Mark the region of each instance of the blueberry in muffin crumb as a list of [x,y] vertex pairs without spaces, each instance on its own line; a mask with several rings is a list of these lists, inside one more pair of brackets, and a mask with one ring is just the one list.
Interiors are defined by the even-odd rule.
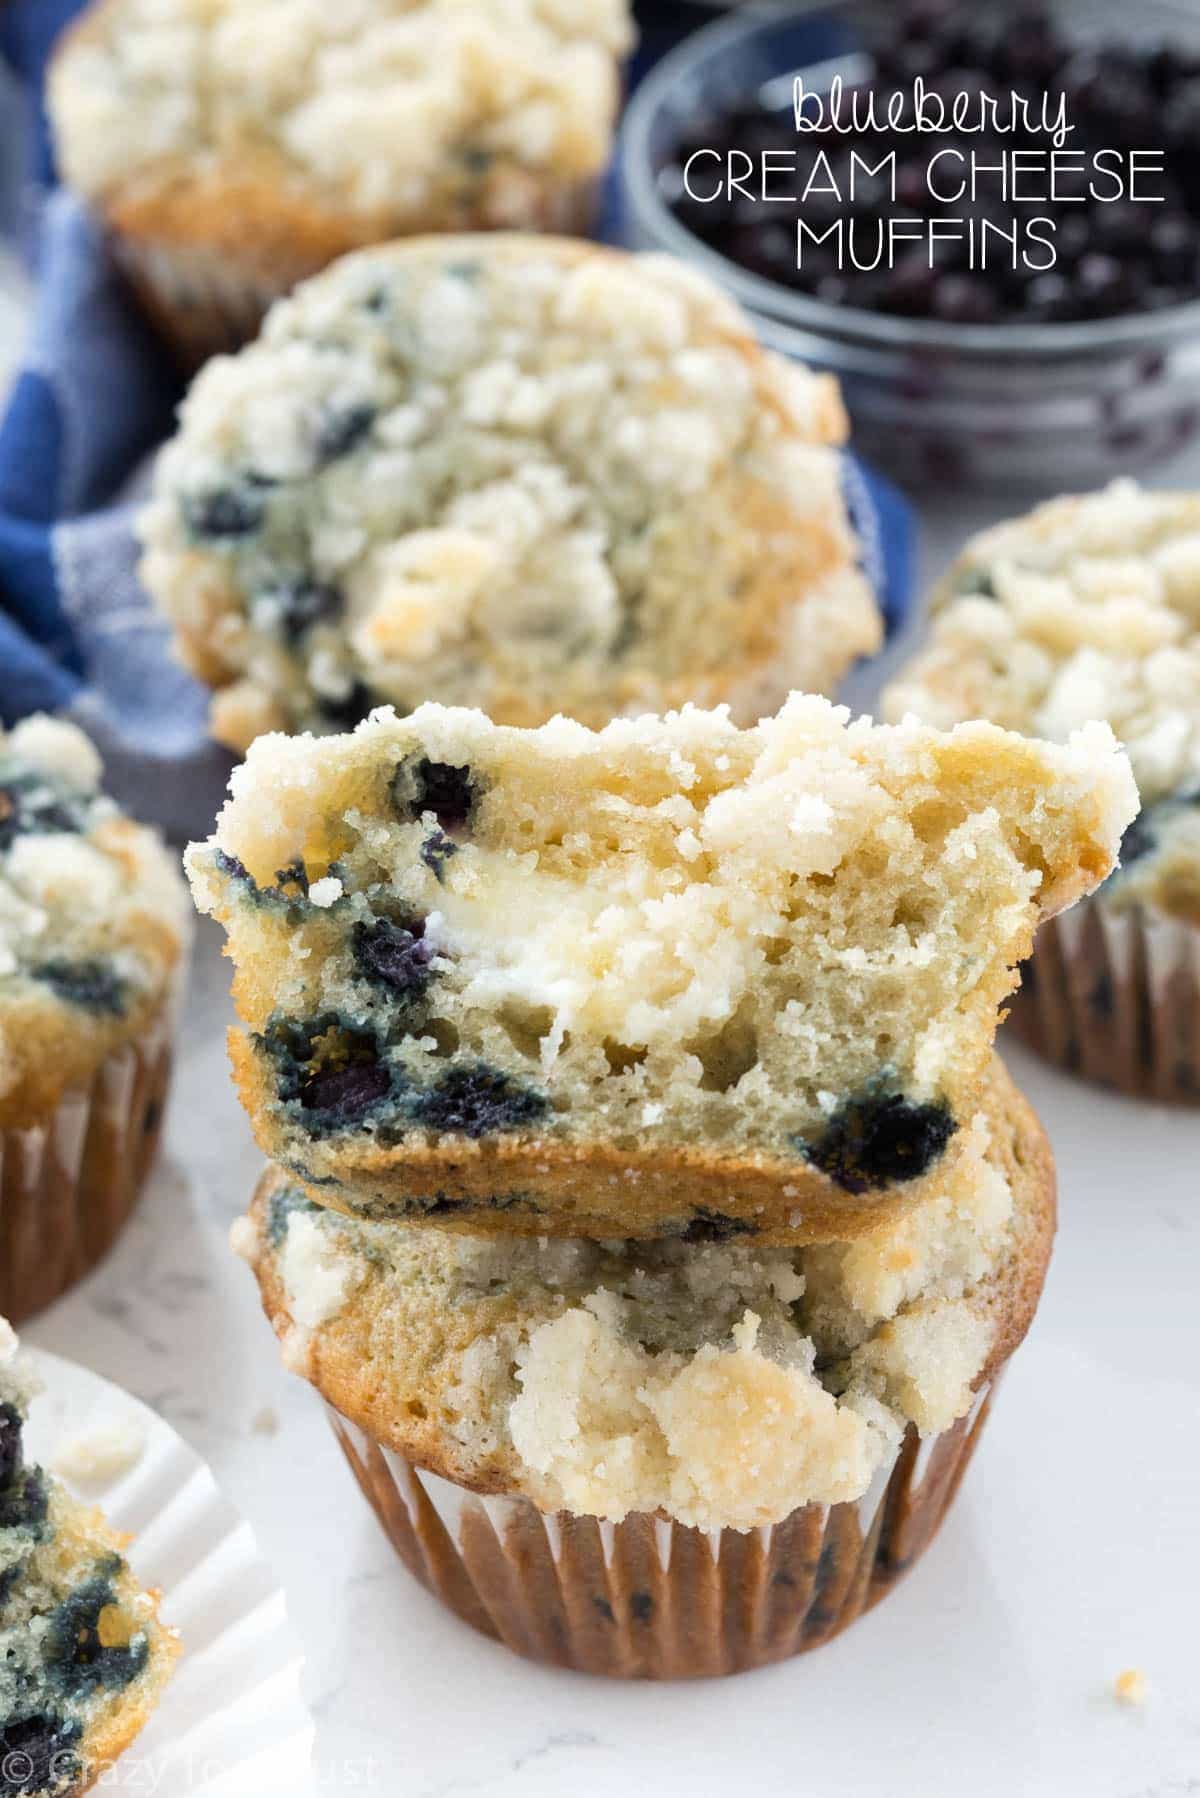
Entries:
[[914,1104],[897,1091],[886,1091],[886,1076],[880,1087],[845,1101],[832,1116],[825,1131],[813,1141],[798,1138],[798,1144],[810,1160],[847,1192],[859,1193],[920,1177],[940,1158],[958,1125],[944,1102]]
[[[564,718],[532,731],[494,725],[481,712],[427,705],[402,719],[382,708],[350,737],[260,737],[237,772],[214,839],[187,852],[197,902],[225,925],[236,969],[235,1000],[248,1033],[230,1040],[238,1080],[262,1146],[355,1209],[355,1196],[416,1214],[416,1195],[439,1191],[491,1226],[636,1236],[705,1230],[850,1234],[918,1202],[943,1161],[954,1160],[997,1022],[1038,923],[1102,881],[1137,802],[1130,773],[1108,729],[1094,726],[1060,748],[977,723],[943,734],[914,722],[883,728],[798,694],[777,717],[740,732],[724,714],[697,710],[614,722],[598,733]],[[291,860],[306,868],[309,898],[278,927],[224,856],[259,880]],[[429,867],[433,819],[455,852]]]

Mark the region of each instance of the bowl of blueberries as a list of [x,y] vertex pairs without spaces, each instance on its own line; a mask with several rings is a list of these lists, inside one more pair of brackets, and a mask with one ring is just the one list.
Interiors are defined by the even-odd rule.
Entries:
[[814,0],[782,10],[747,9],[697,30],[657,63],[635,92],[623,127],[618,177],[623,234],[635,248],[668,250],[698,263],[750,311],[764,343],[838,375],[854,422],[856,443],[910,486],[987,486],[1021,490],[1090,486],[1176,451],[1200,429],[1200,12],[1194,0],[1141,0],[1136,8],[1106,0],[978,6],[963,0]]

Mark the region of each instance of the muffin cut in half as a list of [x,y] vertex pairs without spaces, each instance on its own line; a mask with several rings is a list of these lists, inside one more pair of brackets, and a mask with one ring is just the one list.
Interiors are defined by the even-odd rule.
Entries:
[[22,1426],[36,1384],[18,1357],[12,1329],[0,1319],[0,1790],[27,1798],[70,1798],[91,1788],[140,1731],[161,1696],[179,1652],[177,1636],[158,1621],[156,1595],[143,1590],[122,1555],[126,1540],[110,1529],[99,1512],[75,1501],[55,1479],[22,1458]]
[[776,718],[739,732],[720,710],[614,722],[597,734],[563,719],[531,732],[493,725],[480,713],[426,705],[404,720],[385,710],[344,738],[260,738],[235,776],[214,837],[186,857],[197,903],[226,927],[244,1031],[231,1036],[236,1077],[262,1147],[325,1202],[370,1217],[416,1215],[477,1229],[606,1236],[780,1234],[786,1241],[853,1233],[932,1191],[973,1113],[998,1015],[1038,921],[1103,880],[1136,801],[1128,766],[1102,725],[1057,748],[974,724],[944,735],[914,724],[879,729],[819,699],[795,695]]
[[675,262],[561,240],[503,235],[411,240],[346,259],[273,310],[257,343],[204,369],[182,408],[180,431],[159,460],[153,501],[141,519],[143,581],[176,628],[182,659],[213,688],[213,734],[239,752],[265,730],[343,731],[384,701],[406,711],[422,700],[478,706],[499,722],[534,726],[561,712],[598,727],[615,715],[727,700],[742,723],[776,708],[793,686],[831,692],[857,657],[878,647],[882,625],[843,505],[839,451],[846,424],[834,383],[760,350],[745,318],[710,284]]
[[627,0],[293,0],[96,0],[65,35],[50,64],[48,102],[62,177],[94,204],[108,226],[116,255],[167,334],[192,358],[246,340],[271,300],[349,249],[417,232],[502,228],[585,232],[591,227],[620,98],[620,64],[635,38]]
[[755,1244],[508,1239],[359,1223],[314,1205],[280,1169],[269,1169],[233,1241],[257,1272],[265,1310],[284,1343],[285,1357],[338,1411],[387,1448],[465,1488],[524,1497],[546,1512],[562,1510],[619,1522],[632,1512],[655,1512],[697,1528],[747,1530],[780,1522],[799,1506],[855,1502],[893,1459],[908,1428],[936,1436],[967,1413],[974,1392],[1013,1351],[1029,1326],[1043,1282],[1054,1229],[1054,1176],[1049,1150],[1036,1119],[997,1062],[993,1062],[960,1159],[943,1172],[922,1209],[853,1242],[786,1249]]

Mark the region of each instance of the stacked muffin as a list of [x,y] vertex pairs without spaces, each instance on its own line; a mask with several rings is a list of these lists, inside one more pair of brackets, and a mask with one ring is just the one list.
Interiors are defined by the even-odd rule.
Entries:
[[1105,719],[1126,743],[1144,807],[1121,846],[1121,866],[1095,900],[1043,932],[1012,1021],[1025,1037],[1057,1063],[1134,1094],[1194,1104],[1200,1101],[1200,508],[1196,493],[1147,492],[1126,480],[1099,494],[1059,499],[978,536],[966,548],[935,595],[931,639],[885,695],[885,712],[896,719],[910,712],[941,726],[978,716],[1062,741],[1086,719]]
[[188,852],[195,897],[227,930],[242,1029],[232,1037],[239,1088],[272,1166],[236,1232],[291,1365],[320,1389],[359,1480],[408,1566],[471,1623],[538,1657],[597,1671],[660,1676],[732,1671],[797,1652],[835,1633],[876,1600],[931,1539],[958,1482],[996,1378],[1034,1313],[1053,1233],[1053,1169],[1038,1125],[989,1052],[998,1014],[1038,922],[1103,880],[1137,803],[1128,766],[1103,725],[1054,748],[985,725],[872,727],[819,700],[794,695],[776,719],[739,731],[722,711],[521,729],[431,704],[402,719],[383,709],[347,737],[263,737],[251,749],[211,841]]

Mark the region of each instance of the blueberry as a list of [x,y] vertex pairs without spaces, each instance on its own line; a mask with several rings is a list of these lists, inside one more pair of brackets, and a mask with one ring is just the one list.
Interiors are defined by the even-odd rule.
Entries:
[[1063,59],[1063,46],[1043,8],[1026,8],[1008,21],[1001,43],[1001,52],[1007,77],[1015,83],[1028,82],[1036,86],[1047,87]]
[[0,785],[0,852],[8,850],[18,836],[33,834],[80,834],[86,829],[91,803],[86,796],[65,793],[40,774],[19,774]]
[[48,1495],[43,1473],[37,1468],[18,1471],[9,1484],[0,1489],[0,1529],[6,1529],[38,1531],[45,1520],[48,1508]]
[[413,919],[408,927],[383,919],[371,925],[361,923],[354,928],[353,955],[359,970],[366,979],[408,999],[416,998],[424,991],[431,977],[432,948],[423,940],[424,920]]
[[1079,264],[1076,274],[1077,290],[1084,315],[1093,318],[1109,316],[1130,310],[1138,296],[1129,268],[1113,256],[1095,253],[1084,257]]
[[288,900],[308,897],[309,881],[306,868],[302,859],[298,859],[276,871],[274,885],[264,890],[267,894],[273,894]]
[[82,1732],[78,1723],[45,1712],[7,1721],[0,1729],[0,1798],[30,1798],[36,1794],[65,1794],[76,1791],[83,1776],[83,1768],[74,1750]]
[[1037,274],[1029,283],[1024,292],[1024,309],[1029,316],[1040,322],[1059,322],[1069,320],[1076,310],[1075,295],[1071,283],[1062,275],[1052,270]]
[[1087,218],[1077,211],[1072,211],[1056,223],[1054,237],[1056,260],[1059,267],[1076,264],[1090,250],[1092,242],[1092,230]]
[[21,1468],[22,1462],[22,1439],[23,1421],[20,1413],[12,1404],[0,1402],[0,1491],[10,1485]]
[[1161,281],[1183,287],[1192,282],[1197,269],[1197,241],[1196,228],[1184,215],[1169,212],[1156,219],[1150,228],[1149,239],[1149,250],[1155,273]]
[[433,1131],[464,1135],[475,1140],[492,1133],[518,1129],[541,1118],[549,1106],[544,1094],[518,1083],[507,1074],[482,1062],[472,1066],[450,1068],[433,1087],[413,1096],[408,1108],[415,1122]]
[[242,861],[219,848],[214,858],[217,869],[223,876],[247,884],[257,892],[256,884]]
[[263,599],[269,601],[271,616],[278,619],[278,628],[289,645],[295,646],[314,625],[336,621],[344,610],[344,596],[339,588],[331,584],[318,582],[308,577],[298,577],[264,592]]
[[262,492],[246,486],[215,489],[201,495],[185,495],[182,502],[184,519],[191,534],[199,540],[235,539],[253,534],[261,527],[265,513],[265,499]]
[[366,404],[359,404],[340,411],[330,411],[322,421],[317,431],[314,448],[318,462],[324,464],[349,454],[369,433],[377,416],[375,408]]
[[629,1602],[630,1614],[636,1622],[644,1623],[650,1620],[654,1610],[654,1598],[648,1591],[640,1590],[632,1593]]
[[391,789],[393,804],[401,818],[414,821],[431,811],[435,814],[439,827],[445,832],[463,829],[470,823],[479,795],[469,767],[434,761],[428,757],[408,758],[399,764],[393,776]]
[[943,273],[939,276],[934,286],[932,296],[932,315],[946,323],[978,325],[992,322],[998,313],[998,301],[995,291],[981,277],[968,274]]
[[370,1113],[391,1091],[391,1077],[387,1066],[377,1060],[360,1060],[316,1069],[301,1086],[298,1098],[304,1110],[322,1113],[326,1126],[336,1128],[355,1123]]
[[121,1690],[144,1670],[148,1655],[148,1642],[144,1634],[135,1634],[126,1644],[108,1646],[101,1640],[100,1615],[116,1602],[113,1577],[121,1566],[116,1556],[101,1564],[100,1570],[66,1599],[51,1613],[45,1645],[58,1685],[68,1698],[78,1700],[100,1690]]
[[321,696],[317,703],[322,720],[342,730],[350,730],[363,721],[379,701],[361,679],[356,680],[343,698],[337,699]]
[[913,317],[928,317],[931,310],[935,286],[939,278],[937,272],[929,266],[924,251],[909,252],[900,259],[889,273],[881,278],[878,295],[878,304],[882,310],[902,316]]
[[807,1158],[846,1192],[861,1193],[920,1177],[940,1158],[957,1126],[944,1103],[914,1103],[895,1092],[875,1092],[847,1100],[837,1109],[818,1141],[794,1140]]
[[279,1099],[286,1106],[299,1106],[307,1132],[318,1135],[358,1123],[392,1093],[392,1074],[382,1059],[374,1031],[345,1021],[337,1012],[327,1012],[302,1020],[276,1016],[269,1022],[264,1033],[254,1039],[256,1046],[270,1057],[276,1068]]
[[1200,147],[1200,80],[1191,80],[1176,90],[1166,108],[1163,118],[1163,137],[1168,148],[1194,154]]
[[1121,871],[1159,848],[1159,834],[1162,827],[1183,810],[1200,806],[1200,789],[1186,789],[1166,796],[1143,808],[1124,833],[1120,847],[1119,858]]
[[703,1207],[697,1207],[682,1236],[682,1241],[689,1243],[721,1243],[740,1235],[754,1234],[754,1226],[747,1220],[727,1216]]
[[439,829],[433,831],[423,840],[419,853],[420,860],[433,872],[439,884],[443,882],[445,863],[458,852],[458,846]]
[[126,987],[109,965],[95,960],[72,963],[58,957],[31,968],[31,977],[48,985],[59,1000],[96,1015],[123,1016],[126,1008]]
[[1154,825],[1153,808],[1144,808],[1128,826],[1122,838],[1119,851],[1119,865],[1122,870],[1150,854],[1157,846],[1157,835]]

